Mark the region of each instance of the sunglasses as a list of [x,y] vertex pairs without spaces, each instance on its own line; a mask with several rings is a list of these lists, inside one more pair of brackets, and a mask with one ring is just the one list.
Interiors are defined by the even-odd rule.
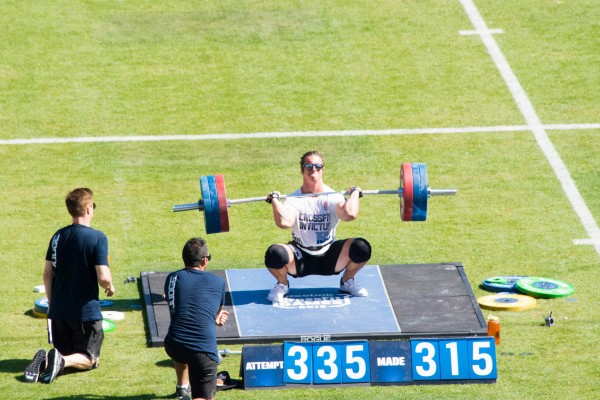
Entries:
[[202,257],[205,258],[209,261],[210,261],[212,257],[211,254],[207,254],[209,255]]
[[304,165],[304,168],[312,172],[313,168],[317,170],[317,171],[321,170],[324,166],[323,164],[318,163],[312,164],[313,163],[308,163]]

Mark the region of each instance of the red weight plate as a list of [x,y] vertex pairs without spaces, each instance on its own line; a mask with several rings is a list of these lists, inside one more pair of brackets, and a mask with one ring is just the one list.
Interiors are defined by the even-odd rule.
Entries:
[[229,232],[228,207],[224,178],[222,174],[216,174],[215,177],[217,192],[219,213],[220,215],[220,220],[221,232]]
[[400,203],[401,209],[401,219],[404,221],[411,221],[413,214],[413,174],[412,167],[411,163],[403,163],[401,167],[400,174],[400,186],[403,192]]

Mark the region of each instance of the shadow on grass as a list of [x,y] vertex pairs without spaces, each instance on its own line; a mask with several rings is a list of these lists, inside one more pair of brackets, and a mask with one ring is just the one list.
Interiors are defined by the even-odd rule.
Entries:
[[163,367],[174,368],[174,365],[172,360],[170,359],[166,359],[164,360],[158,361],[154,364],[159,367]]
[[[0,360],[0,371],[10,373],[23,373],[25,368],[32,359],[7,359],[5,360]],[[21,377],[23,381],[23,383],[25,378]],[[36,352],[32,352],[32,356]]]

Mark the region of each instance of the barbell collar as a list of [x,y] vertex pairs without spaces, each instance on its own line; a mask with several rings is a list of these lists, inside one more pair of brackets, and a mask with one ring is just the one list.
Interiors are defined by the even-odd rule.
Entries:
[[202,200],[197,201],[199,202],[194,203],[182,204],[173,206],[172,209],[173,212],[177,212],[195,210],[203,211],[204,210],[204,206]]

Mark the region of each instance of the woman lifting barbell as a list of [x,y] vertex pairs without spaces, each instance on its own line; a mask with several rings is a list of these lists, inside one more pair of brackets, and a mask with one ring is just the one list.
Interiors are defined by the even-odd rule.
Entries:
[[[309,151],[302,156],[300,164],[303,181],[302,186],[283,202],[279,198],[279,192],[273,192],[268,195],[266,201],[272,205],[274,220],[277,227],[292,230],[292,241],[286,244],[275,244],[269,247],[265,254],[265,265],[277,281],[267,297],[268,301],[279,302],[289,293],[289,282],[287,276],[300,277],[311,275],[337,275],[343,272],[340,282],[340,290],[354,296],[367,297],[369,292],[357,284],[354,276],[369,261],[371,254],[371,247],[368,241],[362,238],[354,238],[335,240],[335,230],[340,221],[352,221],[358,217],[359,209],[359,199],[362,195],[361,188],[354,186],[350,188],[347,200],[342,193],[336,193],[323,182],[324,162],[323,156],[317,151]],[[315,196],[293,197],[293,195],[315,193]],[[317,195],[326,191],[327,195]]]

